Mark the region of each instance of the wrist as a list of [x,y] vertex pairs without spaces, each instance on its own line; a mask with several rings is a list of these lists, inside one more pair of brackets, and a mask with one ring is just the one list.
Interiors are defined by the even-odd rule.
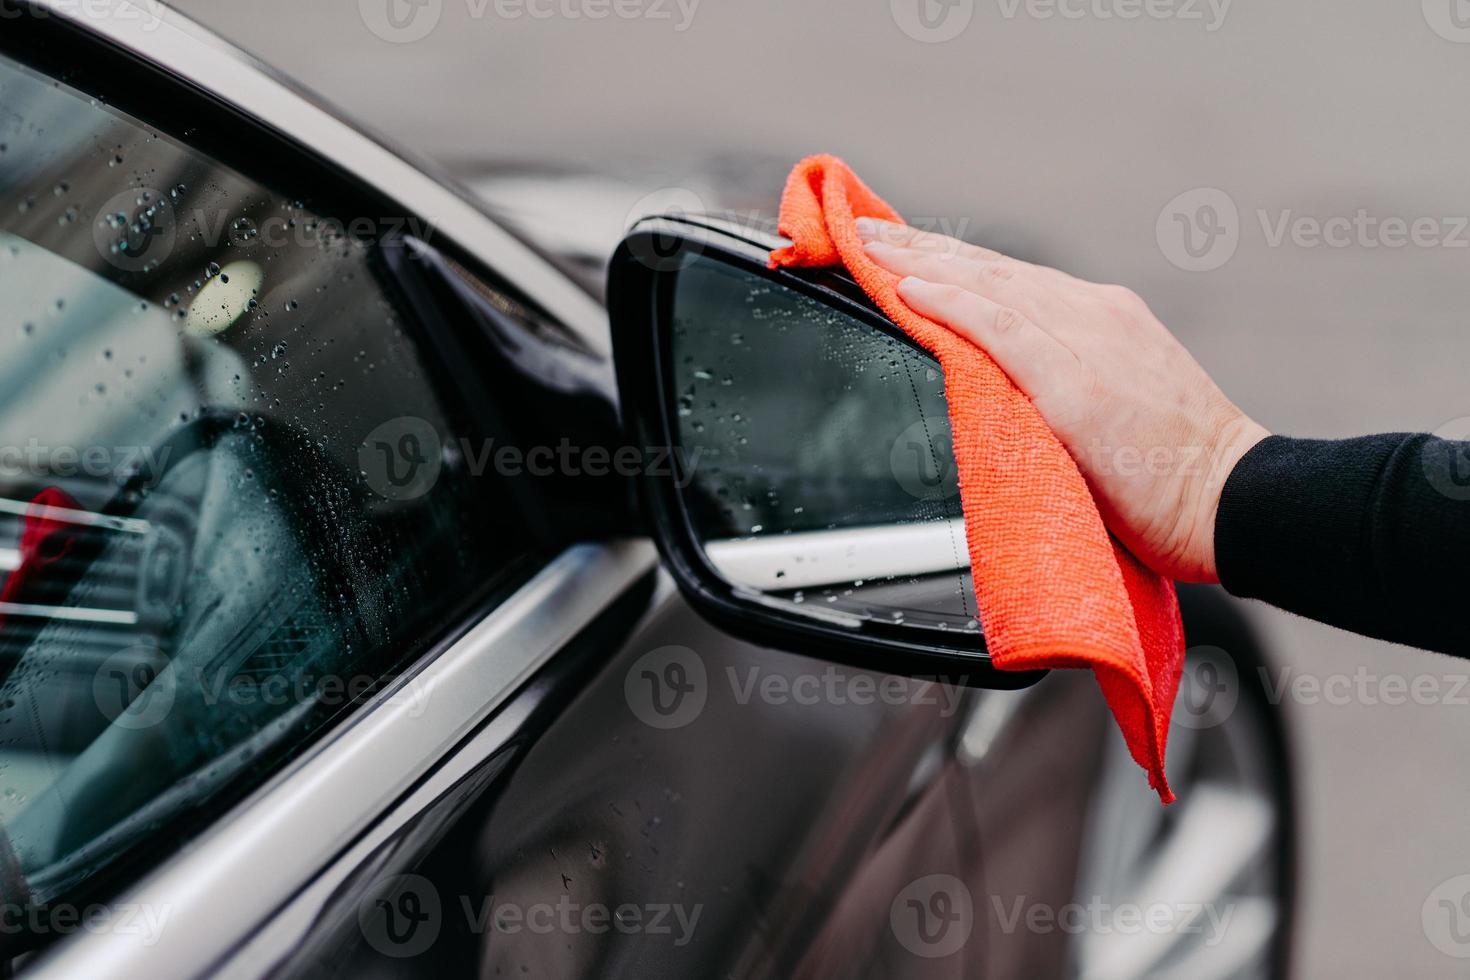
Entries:
[[1196,551],[1204,581],[1217,584],[1219,580],[1215,550],[1215,529],[1221,497],[1226,483],[1240,460],[1252,449],[1270,435],[1269,431],[1244,414],[1240,413],[1221,428],[1197,497]]

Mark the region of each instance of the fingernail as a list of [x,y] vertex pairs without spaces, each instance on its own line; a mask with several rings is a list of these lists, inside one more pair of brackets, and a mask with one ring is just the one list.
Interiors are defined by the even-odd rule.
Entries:
[[863,243],[864,249],[870,252],[879,252],[891,250],[891,246],[884,242],[876,240],[870,240]]
[[856,229],[860,239],[867,242],[877,237],[878,231],[877,223],[873,219],[866,217],[858,217],[855,222]]
[[901,291],[905,291],[927,285],[927,281],[915,276],[906,276],[898,283],[897,288]]

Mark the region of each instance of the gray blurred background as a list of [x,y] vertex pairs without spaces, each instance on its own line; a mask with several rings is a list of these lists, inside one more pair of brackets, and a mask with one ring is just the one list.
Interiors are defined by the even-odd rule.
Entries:
[[[649,189],[670,188],[770,212],[788,164],[810,151],[837,152],[906,215],[1093,279],[1123,282],[1137,289],[1238,403],[1275,432],[1339,437],[1389,429],[1464,433],[1470,410],[1470,167],[1470,5],[1458,0],[1381,2],[1134,0],[947,0],[629,0],[600,7],[597,0],[394,0],[421,18],[395,33],[379,0],[177,0],[175,4],[386,134],[448,165],[517,208],[561,210],[570,237],[613,238]],[[1286,699],[1301,782],[1304,847],[1296,972],[1302,976],[1441,976],[1465,971],[1427,940],[1420,912],[1437,883],[1470,871],[1470,691],[1463,662],[1361,639],[1254,605],[1251,610],[1279,665],[1271,680],[1326,685]],[[1182,249],[1183,223],[1215,219],[1223,234],[1196,259]],[[588,192],[583,173],[610,174],[628,207]],[[1335,245],[1319,242],[1299,219],[1337,219]]]

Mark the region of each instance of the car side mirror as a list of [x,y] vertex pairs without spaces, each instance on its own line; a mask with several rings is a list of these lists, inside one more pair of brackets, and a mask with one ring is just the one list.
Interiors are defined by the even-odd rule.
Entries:
[[1040,673],[1001,672],[991,665],[974,595],[942,373],[938,362],[880,313],[850,279],[836,270],[770,270],[768,253],[780,240],[685,218],[647,218],[631,230],[611,260],[608,294],[623,419],[630,440],[669,462],[645,473],[639,494],[653,534],[673,577],[696,610],[732,634],[777,647],[896,674],[958,678],[973,686],[1016,688],[1035,681]]

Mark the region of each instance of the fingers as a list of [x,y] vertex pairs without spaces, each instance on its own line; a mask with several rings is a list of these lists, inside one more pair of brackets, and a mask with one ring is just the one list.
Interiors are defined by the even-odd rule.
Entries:
[[920,230],[907,225],[863,217],[855,220],[859,236],[864,242],[879,242],[894,248],[916,248],[935,252],[961,255],[972,258],[1004,259],[1000,253],[944,235]]
[[1055,332],[1057,323],[1064,323],[1077,314],[1065,301],[1057,288],[1032,275],[1018,263],[961,257],[947,252],[894,247],[879,240],[865,244],[866,253],[880,266],[899,276],[912,276],[931,282],[959,286],[986,297],[1001,305],[1017,309],[1048,332]]
[[1057,284],[1081,284],[1081,281],[1059,270],[1015,259],[993,250],[948,236],[916,229],[909,226],[865,217],[856,219],[857,232],[864,243],[877,242],[895,249],[912,249],[976,261],[1000,262],[1017,269],[1021,269]]
[[916,312],[950,329],[986,350],[1024,393],[1036,402],[1049,391],[1076,384],[1081,366],[1075,354],[1017,310],[953,284],[932,283],[919,278],[907,277],[898,284],[899,296]]

